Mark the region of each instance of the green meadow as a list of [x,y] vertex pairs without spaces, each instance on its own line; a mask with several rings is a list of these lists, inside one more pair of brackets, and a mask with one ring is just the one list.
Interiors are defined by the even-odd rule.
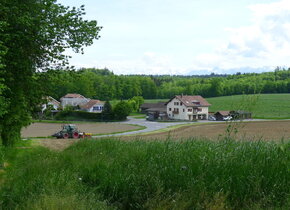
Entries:
[[26,143],[13,149],[1,149],[2,165],[0,176],[0,203],[1,209],[290,209],[290,142],[252,142],[248,141],[240,142],[229,139],[214,142],[201,139],[190,139],[181,142],[171,141],[124,141],[107,139],[93,141],[89,140],[80,141],[60,153]]
[[222,110],[248,110],[252,112],[254,118],[269,119],[290,119],[290,94],[259,94],[255,95],[245,95],[227,96],[221,97],[207,98],[208,102],[212,104],[209,111],[214,112]]

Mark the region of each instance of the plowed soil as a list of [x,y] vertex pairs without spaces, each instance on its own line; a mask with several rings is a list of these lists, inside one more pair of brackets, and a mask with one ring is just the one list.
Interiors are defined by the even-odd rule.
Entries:
[[[238,140],[255,140],[276,141],[280,141],[281,139],[290,140],[290,121],[280,121],[269,121],[253,122],[231,123],[227,123],[217,124],[219,123],[207,124],[193,125],[178,128],[170,131],[158,133],[144,135],[128,136],[116,137],[125,140],[132,140],[136,139],[153,140],[165,140],[169,138],[175,140],[180,140],[192,138],[205,138],[211,140],[215,140],[223,138],[228,134],[227,130],[231,132],[232,137]],[[62,150],[66,148],[72,144],[81,140],[67,139],[40,139],[36,141],[41,145],[49,148],[55,150]],[[31,131],[37,130],[38,133],[43,135],[48,134],[47,128],[43,125],[38,125],[35,127],[30,127]],[[94,128],[100,126],[99,128],[107,128],[107,131],[112,130],[114,126],[108,123],[109,124],[97,125],[90,125]],[[93,132],[84,123],[80,126],[83,130]],[[54,128],[55,124],[48,124],[48,128],[49,126],[52,132]],[[104,129],[99,132],[104,132]],[[127,124],[122,126],[128,126]],[[97,139],[91,139],[94,140],[99,140]],[[32,133],[35,135],[37,133]],[[42,128],[42,131],[39,129]]]
[[138,138],[147,139],[164,139],[168,138],[175,139],[201,138],[205,138],[215,140],[219,138],[222,138],[230,133],[235,139],[248,140],[273,140],[290,139],[290,121],[283,120],[285,121],[271,121],[249,122],[234,122],[219,124],[212,124],[194,125],[178,128],[177,129],[165,132],[140,136]]

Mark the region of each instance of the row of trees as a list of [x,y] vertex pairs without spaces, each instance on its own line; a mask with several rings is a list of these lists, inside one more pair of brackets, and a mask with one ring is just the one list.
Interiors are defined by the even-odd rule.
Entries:
[[37,76],[41,83],[47,87],[47,95],[50,95],[57,99],[70,92],[74,92],[79,93],[87,97],[101,99],[101,100],[128,99],[137,96],[141,96],[146,99],[163,98],[168,98],[182,93],[189,95],[201,95],[205,97],[210,97],[241,94],[268,93],[286,93],[290,92],[290,69],[277,69],[273,72],[270,72],[258,74],[254,73],[248,74],[240,74],[217,77],[215,74],[211,77],[171,76],[125,75],[115,75],[107,69],[82,69],[80,70],[70,70],[50,71],[43,73],[38,73]]

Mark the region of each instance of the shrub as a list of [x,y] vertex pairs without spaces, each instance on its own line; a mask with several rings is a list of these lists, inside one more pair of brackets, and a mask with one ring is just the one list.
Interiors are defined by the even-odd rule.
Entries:
[[106,101],[104,105],[103,112],[102,110],[102,115],[104,120],[112,120],[114,119],[114,115],[112,107],[109,101]]
[[102,121],[103,119],[103,117],[101,113],[94,113],[82,111],[74,111],[68,110],[70,111],[63,110],[65,111],[58,112],[55,117],[56,120],[85,120],[98,121]]
[[131,111],[131,107],[127,102],[123,101],[122,101],[118,103],[117,103],[114,109],[114,118],[117,120],[125,120],[130,113]]

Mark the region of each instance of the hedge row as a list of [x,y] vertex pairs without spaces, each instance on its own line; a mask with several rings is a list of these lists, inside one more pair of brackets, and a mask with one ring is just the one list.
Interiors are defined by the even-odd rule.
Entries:
[[97,121],[114,120],[105,116],[101,113],[94,113],[82,111],[63,111],[58,113],[57,113],[55,117],[56,120],[84,120]]

